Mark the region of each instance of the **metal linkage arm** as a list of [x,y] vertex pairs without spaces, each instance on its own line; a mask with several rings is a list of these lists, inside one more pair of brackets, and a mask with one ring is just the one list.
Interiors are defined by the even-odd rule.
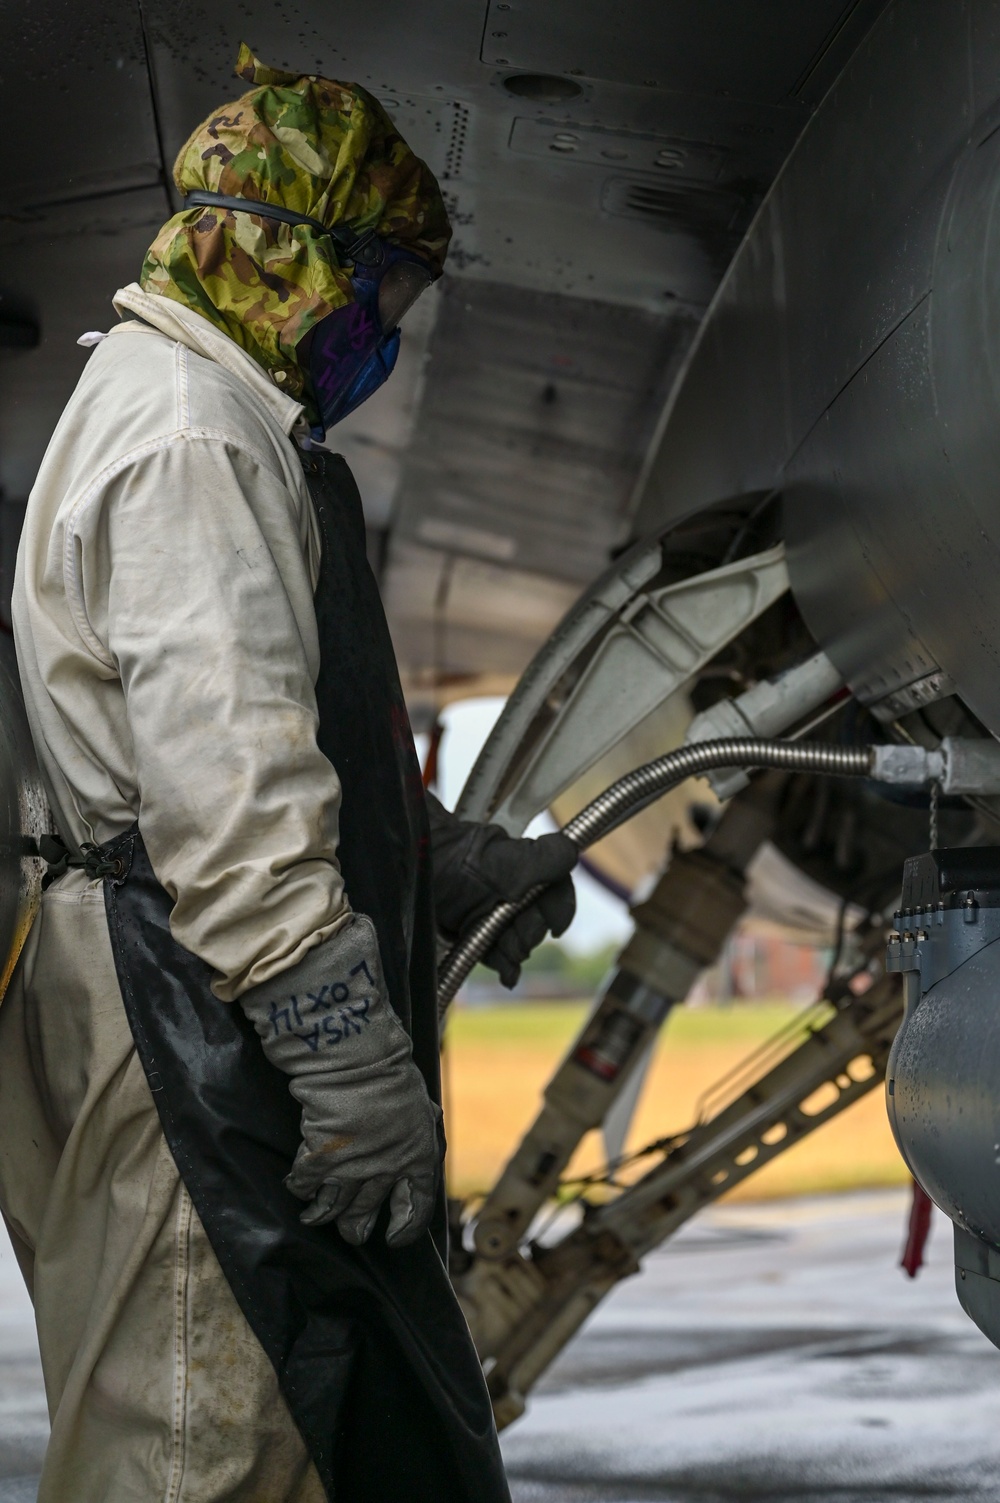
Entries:
[[615,1157],[624,1141],[655,1039],[674,1005],[685,999],[698,975],[714,963],[746,907],[745,880],[747,867],[773,829],[783,777],[770,773],[728,807],[702,849],[674,851],[654,890],[630,911],[636,927],[601,988],[593,1008],[545,1088],[543,1103],[476,1215],[475,1246],[484,1257],[500,1258],[519,1244],[542,1205],[554,1195],[575,1150],[588,1131],[603,1126],[609,1154]]
[[880,1084],[903,1009],[896,979],[883,976],[858,998],[845,986],[837,1014],[707,1121],[663,1148],[659,1164],[606,1205],[589,1208],[583,1223],[556,1245],[512,1253],[498,1263],[478,1260],[458,1284],[486,1368],[499,1426],[509,1423],[523,1411],[526,1394],[596,1306],[620,1279],[638,1270],[640,1260],[693,1215]]

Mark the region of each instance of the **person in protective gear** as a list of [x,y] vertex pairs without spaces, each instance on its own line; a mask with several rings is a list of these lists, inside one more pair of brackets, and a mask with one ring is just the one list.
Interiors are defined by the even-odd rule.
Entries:
[[509,984],[534,943],[571,920],[573,845],[559,835],[530,842],[459,820],[424,797],[384,616],[367,562],[360,500],[343,460],[315,444],[390,374],[405,308],[441,272],[450,231],[437,185],[373,99],[357,86],[266,69],[244,47],[237,70],[249,90],[194,131],[174,169],[183,204],[151,246],[139,280],[114,298],[122,321],[97,345],[55,432],[30,499],[16,573],[13,619],[27,711],[68,868],[49,883],[0,1013],[0,1202],[34,1299],[52,1426],[39,1503],[116,1503],[155,1495],[173,1502],[504,1503],[508,1496],[483,1376],[445,1272],[434,962],[437,927],[453,938],[496,902],[550,885],[491,957]]

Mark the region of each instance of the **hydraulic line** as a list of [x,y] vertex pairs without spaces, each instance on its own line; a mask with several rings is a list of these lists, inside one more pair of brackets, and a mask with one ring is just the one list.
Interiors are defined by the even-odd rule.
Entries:
[[[567,823],[562,832],[583,851],[688,778],[719,767],[764,768],[839,776],[866,777],[873,775],[877,747],[737,737],[686,744],[630,772],[613,783]],[[519,903],[502,903],[485,916],[450,951],[440,969],[438,991],[439,1017],[443,1014],[462,982],[516,915],[531,904],[543,889],[535,886]]]

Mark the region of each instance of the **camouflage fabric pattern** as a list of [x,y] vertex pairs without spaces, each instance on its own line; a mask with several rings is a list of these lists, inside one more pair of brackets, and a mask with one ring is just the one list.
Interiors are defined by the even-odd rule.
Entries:
[[[235,73],[253,87],[233,104],[219,108],[195,130],[176,158],[173,180],[182,195],[198,189],[255,199],[306,214],[328,225],[347,223],[361,231],[369,229],[422,258],[435,277],[441,273],[451,232],[436,178],[406,145],[377,101],[359,86],[267,68],[243,44]],[[140,278],[143,290],[175,299],[217,325],[269,372],[284,371],[282,390],[300,397],[307,395],[295,347],[331,311],[353,301],[349,267],[339,264],[333,241],[307,226],[293,226],[211,206],[176,213],[162,228],[146,256]]]

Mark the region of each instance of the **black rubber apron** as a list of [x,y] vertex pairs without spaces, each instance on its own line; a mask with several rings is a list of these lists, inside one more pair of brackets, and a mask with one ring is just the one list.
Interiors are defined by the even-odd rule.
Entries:
[[[299,1111],[284,1076],[270,1066],[240,1006],[220,1003],[210,991],[211,970],[174,941],[169,931],[170,899],[155,877],[137,827],[100,849],[116,872],[104,879],[109,928],[126,1011],[170,1150],[238,1302],[270,1360],[331,1500],[346,1503],[510,1503],[483,1375],[438,1247],[429,1233],[413,1247],[390,1252],[383,1241],[385,1213],[365,1248],[350,1248],[332,1227],[308,1229],[298,1220],[302,1205],[282,1185],[299,1142]],[[390,999],[413,1038],[415,1057],[436,1100],[439,1096],[434,950],[427,823],[419,770],[378,587],[367,563],[363,515],[357,488],[343,458],[316,454],[302,458],[322,532],[322,567],[315,601],[322,656],[317,690],[320,748],[336,768],[343,788],[339,856],[351,904],[375,921]]]

